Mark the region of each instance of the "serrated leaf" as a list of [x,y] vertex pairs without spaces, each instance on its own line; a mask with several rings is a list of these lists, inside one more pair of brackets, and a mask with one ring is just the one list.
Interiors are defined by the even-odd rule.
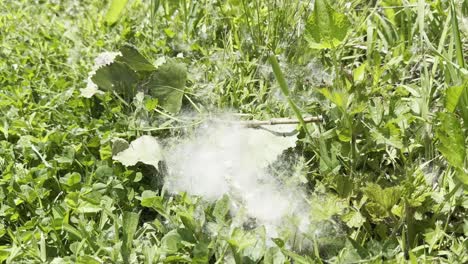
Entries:
[[137,76],[134,70],[124,63],[116,61],[108,65],[99,68],[96,72],[91,78],[94,83],[104,90],[115,91],[120,94],[123,94],[132,98],[136,95],[136,88]]
[[459,102],[459,100],[464,88],[461,84],[460,86],[454,86],[447,88],[446,95],[446,108],[449,112],[453,112],[457,106]]
[[112,0],[109,7],[108,11],[106,13],[105,18],[105,22],[109,25],[113,25],[119,18],[122,12],[128,1],[129,0]]
[[312,209],[314,213],[312,217],[314,221],[321,221],[330,219],[333,215],[340,215],[346,207],[345,200],[341,199],[338,197],[330,194],[326,196],[320,197],[315,197],[313,200],[313,204]]
[[187,76],[187,70],[185,64],[176,62],[175,60],[168,60],[165,64],[161,65],[151,76],[149,80],[143,87],[147,90],[150,95],[158,99],[159,105],[165,110],[174,114],[178,113],[181,107]]
[[378,220],[388,216],[388,211],[381,205],[375,202],[370,202],[366,204],[365,207],[368,213],[371,215],[373,219],[377,219]]
[[438,149],[451,165],[455,167],[460,169],[464,168],[464,163],[466,154],[466,150],[464,133],[461,127],[460,121],[458,119],[454,114],[450,113],[439,113],[437,117],[438,123],[436,127],[436,136],[440,143],[438,145]]
[[119,138],[115,138],[113,139],[112,140],[112,155],[114,156],[123,151],[129,148],[129,144],[126,140]]
[[135,71],[139,72],[140,71],[152,71],[156,70],[156,67],[149,62],[143,55],[141,55],[137,49],[131,46],[127,45],[124,45],[120,50],[121,56],[116,57],[116,61],[119,61],[127,64],[131,68]]
[[162,149],[157,139],[153,137],[145,135],[131,142],[130,146],[125,150],[120,152],[113,156],[113,160],[119,161],[121,163],[126,166],[132,166],[139,162],[146,163],[144,164],[153,165],[157,170],[159,161],[163,160]]
[[350,211],[350,212],[344,215],[343,214],[342,220],[351,228],[358,228],[362,226],[365,222],[366,220],[359,211]]
[[158,105],[158,99],[156,98],[145,98],[144,102],[144,106],[147,111],[153,111]]
[[320,92],[328,99],[332,102],[343,111],[345,111],[348,100],[348,97],[346,93],[341,91],[330,91],[329,89],[325,88],[321,89],[320,88]]
[[[377,205],[381,206],[385,211],[390,211],[392,207],[398,203],[401,197],[402,191],[402,186],[396,186],[385,188],[380,187],[378,184],[373,183],[369,183],[363,190],[364,194],[372,201]],[[371,206],[375,207],[374,205]]]
[[332,8],[326,0],[316,0],[314,4],[314,9],[312,14],[308,20],[306,28],[306,36],[311,48],[321,49],[328,48],[334,48],[342,42],[346,36],[350,26],[350,22],[345,15],[337,12]]

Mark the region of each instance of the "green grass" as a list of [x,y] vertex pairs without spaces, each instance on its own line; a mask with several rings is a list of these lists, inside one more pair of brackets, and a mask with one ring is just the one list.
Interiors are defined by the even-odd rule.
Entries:
[[[466,64],[468,50],[467,1],[425,1],[379,0],[329,1],[334,10],[317,0],[315,5],[303,0],[182,0],[152,1],[130,0],[114,25],[107,25],[106,14],[111,1],[0,1],[0,263],[360,263],[464,263],[468,262],[468,136],[468,70]],[[330,227],[324,236],[311,236],[314,244],[309,248],[303,245],[283,246],[288,236],[280,237],[267,248],[262,227],[251,230],[233,228],[223,198],[214,204],[184,194],[169,195],[163,190],[162,172],[142,164],[127,168],[112,160],[112,140],[117,137],[130,141],[145,133],[162,138],[176,137],[195,124],[178,121],[180,117],[143,107],[129,98],[119,98],[112,91],[89,99],[80,97],[80,89],[84,88],[95,57],[103,51],[117,51],[126,44],[131,44],[153,63],[161,57],[177,57],[187,65],[188,78],[182,101],[182,112],[205,115],[227,109],[258,119],[323,115],[324,123],[302,125],[297,151],[305,157],[307,166],[302,173],[315,215],[313,225]],[[338,17],[342,23],[333,24]]]

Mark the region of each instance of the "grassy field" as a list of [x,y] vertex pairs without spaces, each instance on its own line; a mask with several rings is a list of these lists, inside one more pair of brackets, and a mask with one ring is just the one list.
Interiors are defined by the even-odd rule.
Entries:
[[[0,263],[407,263],[468,263],[468,1],[382,0],[325,1],[287,0],[131,0],[127,1],[19,0],[1,0],[0,9]],[[298,119],[299,140],[280,157],[296,157],[290,173],[282,178],[307,193],[308,233],[280,232],[272,238],[261,224],[238,224],[227,195],[213,201],[200,196],[167,191],[165,161],[133,163],[116,157],[131,141],[149,134],[165,144],[191,134],[210,116],[221,116],[227,112],[246,120],[268,120],[281,117]],[[323,122],[305,124],[302,120],[309,116],[323,116]],[[200,155],[197,151],[183,155]]]

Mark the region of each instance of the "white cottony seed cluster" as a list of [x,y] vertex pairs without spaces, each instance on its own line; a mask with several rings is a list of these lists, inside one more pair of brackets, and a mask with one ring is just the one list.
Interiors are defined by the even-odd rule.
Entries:
[[[206,124],[199,129],[195,136],[177,144],[167,151],[166,159],[169,170],[169,175],[166,179],[166,185],[170,191],[174,193],[187,192],[188,194],[200,196],[212,201],[216,200],[227,194],[231,201],[231,212],[234,216],[241,207],[247,213],[248,217],[254,218],[257,224],[265,226],[269,237],[277,237],[277,228],[281,226],[287,218],[292,216],[300,218],[299,228],[305,228],[309,221],[308,212],[304,198],[304,194],[300,189],[282,184],[266,169],[269,164],[276,161],[279,155],[286,149],[295,146],[296,136],[286,137],[277,136],[265,130],[246,128],[230,125]],[[293,125],[290,129],[294,129]]]

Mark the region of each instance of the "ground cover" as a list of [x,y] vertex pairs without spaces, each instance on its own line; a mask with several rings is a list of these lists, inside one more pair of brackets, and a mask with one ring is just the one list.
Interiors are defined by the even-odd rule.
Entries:
[[[468,3],[464,1],[413,1],[391,0],[367,1],[240,0],[108,1],[0,1],[0,263],[216,263],[464,263],[468,262],[467,218],[468,158]],[[239,120],[268,120],[282,117],[298,120],[295,137],[274,136],[253,128],[246,129],[231,125]],[[243,149],[219,142],[243,142],[256,138]],[[309,116],[322,116],[322,121],[307,123],[300,121]],[[235,165],[220,163],[219,159],[237,161]],[[256,181],[238,179],[251,173]],[[175,168],[185,173],[171,179]],[[292,209],[293,214],[285,217],[284,208]],[[251,154],[247,160],[232,158]],[[262,197],[271,203],[255,203]]]

